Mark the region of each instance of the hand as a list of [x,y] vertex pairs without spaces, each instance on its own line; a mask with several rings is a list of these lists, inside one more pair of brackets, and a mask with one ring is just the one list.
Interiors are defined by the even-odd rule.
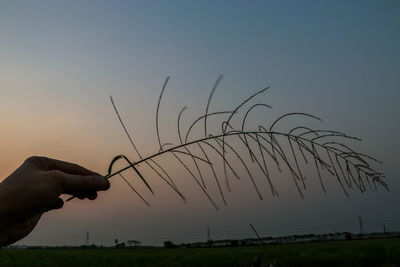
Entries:
[[62,207],[64,202],[59,196],[62,194],[69,194],[74,195],[81,199],[87,198],[93,200],[97,197],[97,191],[109,189],[110,184],[106,179],[98,174],[75,164],[43,157],[35,157],[29,158],[13,173],[0,184],[0,247],[4,245],[11,244],[24,237],[31,232],[44,212]]

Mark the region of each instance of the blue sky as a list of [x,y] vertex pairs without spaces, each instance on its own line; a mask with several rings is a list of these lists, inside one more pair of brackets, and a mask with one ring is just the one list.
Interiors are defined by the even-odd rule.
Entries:
[[[58,225],[73,237],[89,228],[102,233],[118,224],[113,235],[135,235],[137,230],[150,240],[151,233],[158,232],[166,238],[182,225],[194,232],[210,224],[222,228],[247,229],[249,221],[272,230],[285,222],[291,227],[289,213],[295,214],[295,225],[324,225],[337,222],[338,216],[348,220],[359,215],[374,218],[400,218],[394,204],[399,201],[398,162],[399,104],[400,34],[399,1],[132,1],[98,1],[94,2],[70,1],[3,1],[0,5],[0,119],[5,127],[0,135],[2,150],[0,173],[4,178],[30,154],[41,154],[76,162],[104,173],[111,157],[121,153],[132,153],[111,109],[108,97],[113,94],[140,148],[147,153],[155,152],[154,117],[156,101],[163,81],[167,75],[173,76],[166,92],[161,113],[163,138],[175,133],[176,116],[182,106],[188,104],[187,119],[203,111],[212,84],[221,73],[224,78],[213,99],[211,110],[229,109],[250,94],[268,85],[273,89],[258,99],[273,106],[273,111],[267,115],[256,113],[257,119],[268,121],[285,112],[302,111],[320,115],[324,120],[323,127],[339,130],[361,137],[364,142],[356,148],[384,160],[383,167],[392,191],[353,196],[350,200],[334,188],[332,193],[324,196],[317,187],[310,192],[309,198],[297,204],[298,196],[290,189],[272,204],[258,201],[241,204],[234,200],[247,195],[247,185],[232,193],[232,203],[226,210],[216,213],[195,194],[190,206],[180,206],[172,196],[160,194],[151,210],[145,208],[132,196],[132,211],[123,207],[120,196],[132,195],[121,182],[116,179],[110,192],[94,203],[72,204],[61,211],[45,217],[35,232],[23,242],[34,242],[42,238],[57,241]],[[275,216],[273,221],[258,212],[260,208]],[[248,221],[232,219],[244,214],[249,217]],[[133,221],[138,223],[135,230],[130,226]],[[71,237],[68,243],[80,243]],[[94,210],[93,214],[84,213],[88,209]],[[195,188],[187,185],[189,192]],[[162,204],[163,197],[169,200]]]

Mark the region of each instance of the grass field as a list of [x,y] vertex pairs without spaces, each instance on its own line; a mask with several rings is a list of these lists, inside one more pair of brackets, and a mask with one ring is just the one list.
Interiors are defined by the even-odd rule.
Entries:
[[251,266],[257,254],[266,266],[273,260],[277,261],[275,266],[400,266],[400,239],[382,239],[299,244],[277,245],[258,247],[214,248],[182,249],[55,249],[38,249],[16,250],[4,249],[0,250],[0,266]]

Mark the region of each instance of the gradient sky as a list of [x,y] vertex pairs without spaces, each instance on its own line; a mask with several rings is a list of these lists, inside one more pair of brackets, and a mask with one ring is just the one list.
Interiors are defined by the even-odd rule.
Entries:
[[[272,198],[264,186],[264,201],[258,200],[247,179],[233,184],[233,192],[228,194],[229,205],[216,212],[184,171],[172,167],[171,171],[190,201],[185,205],[157,177],[145,171],[156,192],[153,198],[137,183],[153,207],[147,208],[118,177],[112,178],[110,190],[93,202],[75,200],[66,204],[65,208],[45,215],[35,230],[18,244],[45,245],[84,244],[87,229],[91,234],[91,241],[97,244],[112,245],[115,238],[140,240],[145,244],[161,244],[165,239],[176,242],[205,240],[208,225],[214,239],[251,237],[250,222],[263,236],[299,233],[338,231],[357,231],[358,216],[363,216],[368,231],[381,230],[383,222],[392,230],[400,230],[398,160],[399,142],[400,52],[400,1],[87,1],[1,1],[0,8],[0,177],[5,178],[30,155],[43,155],[74,162],[105,174],[112,156],[123,153],[134,158],[134,154],[113,112],[108,96],[113,96],[142,154],[149,155],[158,150],[154,125],[157,100],[165,76],[172,75],[161,106],[160,127],[163,140],[177,142],[176,115],[185,104],[189,107],[183,117],[183,128],[188,127],[190,120],[204,112],[209,90],[220,73],[224,78],[211,103],[210,111],[229,110],[255,91],[268,85],[273,88],[256,100],[273,105],[273,110],[266,113],[255,113],[256,120],[267,123],[284,112],[303,111],[320,116],[325,122],[312,126],[338,130],[362,138],[364,142],[356,146],[360,151],[378,158],[385,163],[380,168],[386,173],[391,192],[380,191],[361,194],[355,191],[347,198],[331,176],[327,176],[329,194],[324,194],[318,184],[315,173],[310,170],[309,187],[304,200],[300,200],[288,172],[276,179],[280,197]],[[291,120],[293,126],[306,120]],[[211,189],[215,199],[219,200],[217,192]]]

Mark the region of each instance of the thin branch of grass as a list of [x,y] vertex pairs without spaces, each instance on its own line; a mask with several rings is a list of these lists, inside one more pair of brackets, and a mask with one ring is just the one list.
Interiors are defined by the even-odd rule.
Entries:
[[[248,116],[250,112],[251,111],[255,108],[261,106],[261,107],[265,107],[271,109],[273,108],[269,105],[261,103],[259,103],[250,107],[245,114],[245,115],[242,121],[242,125],[241,129],[243,133],[245,129],[245,124]],[[252,155],[252,153],[250,153],[250,147],[247,145],[245,146],[248,148],[249,154],[252,160],[253,160]],[[248,143],[246,135],[244,135],[244,139],[246,143],[246,144]]]
[[[258,160],[258,159],[250,148],[249,144],[243,136],[239,134],[238,137],[248,150],[250,154],[250,156],[253,160],[252,161],[257,163],[258,166],[266,178],[270,186],[271,192],[273,196],[278,195],[279,195],[272,183],[267,169],[264,156],[263,151],[266,151],[270,156],[273,160],[275,160],[276,164],[279,165],[279,163],[275,157],[269,152],[267,148],[262,145],[259,140],[259,137],[257,133],[255,133],[256,139],[255,139],[258,144],[261,154],[265,168],[265,169],[262,167]],[[223,123],[225,123],[233,130],[230,132],[235,132],[234,128],[226,122]],[[239,133],[243,133],[244,132],[236,131]],[[253,179],[252,181],[255,186],[255,183]],[[247,134],[243,134],[244,137]]]
[[[134,143],[123,122],[112,97],[110,99],[119,120],[131,144],[139,158],[137,162],[132,162],[122,155],[117,156],[111,162],[106,179],[132,168],[152,192],[150,187],[137,168],[140,164],[144,163],[174,190],[181,198],[185,199],[168,173],[169,172],[154,160],[163,155],[172,155],[191,176],[214,207],[218,209],[216,204],[206,189],[206,185],[202,171],[204,167],[201,162],[205,163],[210,168],[223,203],[228,205],[220,183],[219,176],[210,153],[215,152],[222,160],[224,176],[227,190],[231,191],[227,168],[240,180],[240,177],[234,168],[230,160],[238,159],[249,177],[259,198],[263,199],[250,167],[242,155],[240,148],[233,145],[230,140],[240,140],[240,146],[246,150],[249,155],[249,160],[257,166],[265,177],[273,196],[279,195],[271,179],[270,167],[274,165],[279,172],[283,171],[282,167],[291,174],[299,194],[303,199],[307,186],[301,163],[308,164],[311,159],[314,163],[322,189],[326,194],[326,189],[322,177],[322,171],[326,170],[335,177],[346,195],[348,195],[347,188],[353,189],[354,185],[362,192],[366,192],[366,182],[371,190],[376,189],[378,183],[388,190],[386,183],[382,180],[384,176],[373,168],[370,162],[382,163],[372,157],[355,151],[344,142],[359,141],[362,140],[338,131],[318,129],[312,129],[306,126],[298,126],[293,128],[287,133],[275,129],[282,120],[290,116],[296,117],[303,116],[317,120],[322,121],[319,117],[307,113],[299,112],[285,113],[272,122],[268,128],[258,124],[258,130],[246,129],[246,123],[252,110],[260,106],[270,108],[270,106],[262,103],[253,104],[243,112],[243,117],[238,128],[230,123],[240,110],[256,96],[266,91],[269,87],[256,92],[242,102],[232,111],[220,111],[209,113],[210,104],[216,90],[222,79],[222,74],[214,84],[209,95],[204,115],[198,117],[192,122],[183,138],[181,128],[181,117],[187,107],[182,108],[178,115],[177,126],[179,144],[175,145],[171,142],[162,143],[160,138],[159,119],[160,104],[170,77],[166,78],[161,90],[157,105],[156,116],[156,131],[159,148],[158,152],[146,157],[142,157]],[[208,120],[210,116],[227,115],[228,119],[222,120],[220,132],[209,134]],[[200,120],[204,120],[204,137],[190,139],[190,134]],[[127,161],[130,165],[113,172],[113,165],[121,159]],[[203,155],[201,156],[195,154],[192,146],[196,146],[196,151],[200,150]],[[192,166],[188,165],[187,160],[193,162],[196,172],[192,172]],[[229,150],[234,156],[226,156]],[[272,165],[266,163],[270,158]]]
[[[199,187],[201,188],[203,192],[214,207],[217,211],[219,209],[215,202],[214,201],[205,189],[201,184],[196,178],[192,172],[187,166],[178,156],[173,153],[172,153],[174,156],[181,164],[189,173],[194,179]],[[211,164],[210,166],[212,166]]]
[[[268,180],[270,183],[270,177],[268,169],[265,158],[264,154],[264,150],[262,146],[260,141],[259,136],[257,133],[255,136],[256,138],[256,142],[257,140],[259,150],[262,158],[263,162],[264,169]],[[277,191],[276,193],[278,195],[279,195]],[[274,195],[274,192],[271,193]]]
[[[213,145],[206,141],[202,141],[202,143],[205,143],[210,147],[222,158],[223,162],[225,162],[231,171],[239,181],[240,177],[237,173],[233,168],[230,163],[226,160],[221,152]],[[232,191],[230,189],[230,186],[228,180],[226,180],[226,183],[228,191]],[[215,141],[218,139],[211,135],[210,136],[209,140],[211,140]]]
[[340,172],[342,175],[342,176],[344,179],[348,187],[352,189],[352,187],[349,181],[348,177],[346,177],[346,176],[343,169],[341,164],[339,160],[339,158],[337,154],[335,154],[335,157],[336,163],[338,166],[340,170]]
[[150,163],[146,162],[146,163],[157,175],[173,189],[180,197],[185,204],[187,202],[186,199],[186,198],[180,191],[173,180],[161,165],[158,164],[155,160],[151,159],[149,161],[156,165],[165,175],[169,180],[169,181],[153,167]]
[[298,171],[298,173],[301,179],[303,186],[304,189],[306,189],[306,187],[303,175],[302,174],[300,167],[298,163],[297,157],[294,150],[290,136],[288,138],[288,142],[290,146],[292,154],[293,157]]
[[[222,123],[222,134],[225,134],[227,126],[230,125],[230,122],[233,117],[238,111],[239,109],[256,96],[264,92],[270,88],[268,87],[267,87],[263,89],[259,91],[258,91],[246,99],[238,105],[230,115],[226,122],[223,122]],[[222,148],[223,158],[224,160],[225,158],[225,136],[222,136]],[[226,163],[225,159],[223,162],[223,167],[225,174],[226,172]],[[254,162],[253,158],[251,156],[251,160]],[[224,128],[224,123],[225,123],[225,127]]]
[[[263,199],[261,194],[249,169],[247,165],[238,152],[227,142],[225,142],[225,144],[236,156],[242,164],[246,171],[256,191],[258,195],[261,200]],[[221,142],[223,141],[219,138],[215,139],[218,140],[220,140]],[[222,147],[222,143],[221,145],[218,141],[218,145],[219,143],[220,147]]]
[[[211,165],[209,165],[210,168],[213,174],[213,176],[216,182],[219,192],[224,204],[227,205],[227,203],[223,192],[217,176],[214,167]],[[201,143],[198,143],[198,145],[200,149],[203,153],[206,158],[208,158],[208,156],[204,149],[201,145]]]
[[[116,105],[111,95],[110,98],[112,105],[122,127],[123,127],[124,131],[136,153],[141,160],[143,158],[142,157],[134,143],[120,115]],[[174,182],[171,177],[167,176],[169,177],[171,183],[170,183],[152,166],[149,162],[145,161],[146,165],[149,167],[164,181],[179,195],[184,202],[186,202],[185,198],[176,186]],[[161,169],[166,173],[164,169],[160,166],[157,164],[159,167]],[[110,165],[111,168],[112,166],[114,159]],[[166,82],[167,82],[169,78],[167,78]],[[109,173],[107,174],[110,174],[110,170],[109,168]],[[152,162],[156,164],[153,160]]]
[[[338,180],[341,187],[347,197],[349,196],[349,195],[343,184],[337,171],[331,156],[329,150],[327,150],[327,154],[331,163],[331,165],[334,171],[336,178],[337,176],[337,180]],[[335,155],[336,157],[336,154]]]
[[140,172],[138,170],[134,164],[124,155],[119,155],[115,157],[114,157],[110,164],[108,171],[109,175],[112,171],[112,168],[115,162],[116,162],[121,159],[124,159],[128,164],[129,162],[130,167],[136,172],[143,182],[151,192],[153,195],[154,193],[152,189]]
[[[194,126],[200,121],[206,117],[205,115],[203,115],[194,120],[190,127],[188,129],[185,136],[185,142],[183,143],[188,143],[188,141],[189,135]],[[220,111],[222,112],[217,112],[209,113],[207,116],[208,117],[217,115],[228,114],[232,113],[232,111]]]
[[246,99],[237,106],[231,114],[226,122],[227,123],[225,127],[222,132],[225,133],[227,125],[229,125],[231,120],[236,113],[237,113],[239,109],[256,96],[264,92],[270,88],[269,86],[265,88],[259,91],[258,91]]
[[[183,154],[189,156],[190,156],[195,159],[199,160],[205,163],[213,165],[212,164],[212,163],[206,159],[204,159],[200,157],[195,155],[189,151],[188,152],[177,150],[171,150],[173,151],[169,151],[171,152]],[[187,150],[187,147],[183,147],[184,149],[186,148]]]
[[142,157],[133,141],[122,120],[122,119],[115,104],[112,96],[110,96],[110,99],[115,112],[126,134],[132,146],[136,152],[139,158],[142,159]]
[[[266,178],[268,182],[273,196],[278,195],[279,195],[272,183],[268,174],[262,167],[262,166],[258,160],[258,159],[253,153],[253,158]],[[282,152],[282,155],[280,151],[278,151],[278,154],[288,167],[292,174],[294,178],[298,178],[298,176],[293,170],[290,164]],[[249,133],[251,134],[244,134],[247,135],[258,143],[259,147],[261,147],[264,151],[268,151],[269,150],[258,141],[260,139],[253,137],[253,134],[264,139],[268,143],[267,139],[265,139],[257,133]],[[299,188],[296,180],[295,182],[296,186],[300,195],[302,198],[304,197],[300,187]],[[244,141],[241,136],[238,137],[241,139],[243,143]]]
[[119,175],[128,185],[139,197],[147,206],[151,206],[150,205],[138,192],[127,180],[121,173]]
[[164,82],[159,98],[157,105],[156,114],[156,129],[157,137],[160,148],[160,150],[162,150],[161,139],[160,140],[159,125],[159,111],[161,100],[163,96],[163,94],[170,78],[170,76],[168,76]]
[[[278,143],[275,138],[271,141],[262,136],[264,134],[270,136],[282,136],[287,137],[288,135],[287,133],[275,132],[252,131],[244,132],[238,131],[236,132],[227,132],[227,133],[194,140],[187,143],[181,144],[152,155],[148,157],[138,161],[133,164],[138,164],[146,161],[150,159],[172,151],[180,148],[185,146],[189,146],[195,144],[208,140],[211,140],[217,138],[227,137],[239,135],[250,134],[259,134],[259,136],[270,144],[274,150],[278,151],[280,156],[282,160],[288,161],[283,150]],[[321,144],[317,143],[311,139],[307,139],[302,137],[292,136],[305,141],[306,141],[315,146],[320,146],[325,149]],[[112,174],[112,176],[126,170],[130,168],[130,166],[128,166]],[[322,166],[329,169],[329,165],[321,160]],[[316,159],[320,160],[321,156],[317,156]],[[328,169],[333,175],[334,173]],[[353,164],[353,161],[348,163]]]
[[[206,186],[200,169],[195,158],[188,148],[186,147],[183,148],[190,154],[190,155],[198,173],[201,181],[202,181],[203,187],[206,188]],[[187,106],[183,107],[179,113],[177,123],[178,136],[180,141],[180,144],[184,143],[183,142],[180,129],[180,120],[183,112],[186,110]]]
[[219,75],[219,76],[212,89],[209,96],[207,103],[204,119],[204,129],[205,137],[209,136],[208,135],[207,130],[207,119],[209,106],[214,93],[215,93],[216,90],[223,77],[223,75]]

